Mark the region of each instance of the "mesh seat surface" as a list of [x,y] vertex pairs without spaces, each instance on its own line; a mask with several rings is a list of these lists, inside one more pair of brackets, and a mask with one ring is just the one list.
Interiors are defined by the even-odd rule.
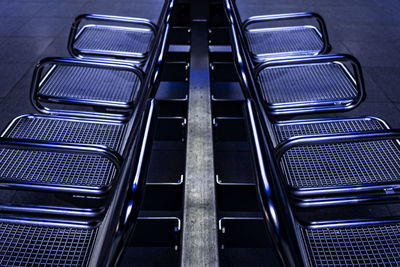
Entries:
[[386,183],[396,183],[400,182],[400,152],[396,141],[388,140],[381,140],[377,141],[371,141],[348,143],[317,145],[292,148],[283,155],[281,163],[288,185],[293,187],[302,189],[313,188],[323,188],[335,186],[345,186]]
[[307,253],[310,266],[400,266],[400,223],[389,223],[387,224],[376,224],[360,226],[327,227],[317,228],[300,228]]
[[135,93],[140,85],[140,82],[137,76],[131,72],[112,69],[107,69],[76,66],[68,66],[60,65],[55,68],[49,77],[39,90],[39,95],[46,97],[66,98],[71,99],[99,101],[109,101],[121,103],[128,103],[134,101]]
[[303,26],[298,27],[293,27],[271,28],[252,30],[246,31],[245,34],[248,41],[250,52],[255,55],[267,58],[271,58],[287,54],[294,55],[315,55],[324,47],[319,33],[315,28]]
[[72,120],[67,119],[46,117],[26,116],[27,117],[22,117],[15,121],[13,125],[6,134],[7,137],[22,139],[29,139],[72,143],[91,144],[104,145],[118,151],[120,150],[122,136],[124,132],[125,126],[120,124],[102,123]]
[[344,71],[342,67],[334,63],[320,63],[316,64],[295,65],[280,67],[272,67],[263,69],[258,76],[258,82],[261,88],[265,100],[268,104],[275,105],[286,105],[296,103],[309,103],[319,101],[328,101],[345,103],[355,99],[357,95],[357,91],[354,85]]
[[113,54],[117,53],[119,55],[125,53],[130,56],[134,56],[138,54],[143,54],[149,51],[154,35],[151,31],[140,29],[96,25],[96,26],[85,27],[80,34],[74,44],[74,48],[86,53]]
[[288,139],[292,137],[300,136],[319,135],[327,134],[346,133],[366,131],[370,131],[379,130],[385,129],[379,121],[375,119],[366,119],[348,118],[350,119],[334,120],[327,121],[309,122],[281,124],[275,124],[274,129],[278,140],[276,141],[281,142]]
[[0,149],[0,182],[16,183],[27,183],[51,185],[59,185],[76,186],[96,188],[101,188],[109,185],[112,181],[115,175],[115,168],[110,161],[98,155],[81,154],[54,152],[50,152],[30,150],[6,149]]
[[35,224],[4,221],[0,223],[0,237],[1,241],[0,248],[0,266],[86,266],[90,255],[97,232],[97,228],[88,229],[69,226],[62,226],[40,225]]

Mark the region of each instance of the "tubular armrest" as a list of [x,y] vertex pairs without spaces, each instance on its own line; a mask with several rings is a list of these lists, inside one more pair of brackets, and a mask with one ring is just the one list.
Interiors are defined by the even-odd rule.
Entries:
[[247,100],[245,104],[246,118],[249,130],[249,138],[251,145],[252,158],[256,176],[258,196],[262,205],[267,229],[270,234],[283,265],[288,266],[302,266],[302,257],[298,246],[299,242],[295,229],[295,220],[286,194],[276,177],[278,175],[275,163],[271,157],[270,149],[266,143],[266,138],[262,130],[259,119],[257,115],[257,110],[251,100]]
[[[155,100],[151,99],[146,102],[146,106],[141,120],[138,134],[135,140],[135,144],[130,150],[128,158],[124,163],[122,174],[123,179],[118,185],[116,189],[116,193],[114,198],[110,204],[109,210],[119,210],[120,216],[107,217],[104,224],[113,225],[114,230],[106,232],[108,236],[104,236],[105,240],[112,242],[108,251],[101,243],[96,244],[99,255],[106,255],[111,251],[114,256],[108,260],[104,266],[109,266],[111,261],[115,262],[119,262],[120,258],[124,251],[124,249],[132,234],[142,200],[146,175],[147,177],[148,164],[153,136],[154,119],[156,114],[155,108]],[[111,237],[113,239],[106,239]],[[97,262],[95,266],[100,263]]]

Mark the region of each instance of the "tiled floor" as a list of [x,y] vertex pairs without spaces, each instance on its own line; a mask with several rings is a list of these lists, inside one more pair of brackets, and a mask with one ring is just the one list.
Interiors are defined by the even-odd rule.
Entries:
[[[398,64],[400,60],[400,18],[398,14],[400,10],[400,3],[396,0],[335,0],[237,0],[243,19],[252,15],[305,11],[313,11],[322,15],[326,21],[331,42],[335,53],[350,53],[357,57],[361,63],[364,71],[367,93],[367,99],[360,108],[342,115],[372,115],[379,116],[386,120],[394,127],[400,127],[400,91],[399,86],[400,78],[400,68]],[[29,102],[29,87],[34,64],[41,58],[51,56],[68,56],[66,46],[69,28],[75,16],[82,13],[97,13],[132,16],[145,16],[156,22],[158,15],[161,0],[139,1],[117,0],[113,1],[103,0],[1,0],[0,5],[0,107],[1,116],[0,128],[4,127],[12,118],[20,114],[34,111]]]

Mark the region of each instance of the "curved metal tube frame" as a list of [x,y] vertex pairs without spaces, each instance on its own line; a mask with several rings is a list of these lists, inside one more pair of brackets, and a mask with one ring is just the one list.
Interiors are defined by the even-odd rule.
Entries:
[[276,156],[277,160],[280,160],[285,152],[294,147],[329,144],[355,142],[376,141],[381,140],[396,139],[400,138],[400,129],[390,129],[392,130],[372,131],[359,132],[351,133],[347,133],[329,134],[321,136],[307,136],[297,137],[291,138],[280,144],[276,149]]
[[[357,90],[357,95],[355,99],[349,103],[340,104],[330,101],[323,101],[314,103],[310,107],[305,104],[291,107],[287,105],[281,108],[269,106],[268,113],[272,115],[304,114],[308,113],[338,111],[344,111],[353,109],[359,105],[365,98],[364,82],[361,67],[357,59],[350,55],[320,55],[311,57],[293,58],[281,59],[266,61],[258,67],[254,67],[252,63],[247,49],[244,47],[245,43],[243,35],[235,25],[241,23],[238,20],[238,15],[235,16],[230,0],[225,0],[225,5],[227,14],[231,23],[231,34],[233,46],[233,54],[235,61],[236,68],[240,77],[243,92],[246,98],[252,98],[256,100],[258,105],[263,106],[265,105],[258,85],[255,81],[255,78],[262,69],[271,66],[275,66],[291,64],[310,64],[320,62],[349,62],[353,68],[353,72],[355,78],[345,69],[349,78],[353,83]],[[269,120],[262,109],[266,122],[269,133],[274,136]]]
[[[100,155],[101,156],[108,159],[115,166],[118,171],[121,168],[122,158],[118,153],[105,146],[99,145],[90,145],[61,142],[44,141],[27,139],[16,139],[0,137],[0,147],[4,148],[38,150],[49,152],[56,152],[88,154]],[[110,188],[110,186],[96,189],[90,189],[85,187],[62,185],[48,185],[23,183],[2,182],[4,183],[0,183],[0,187],[3,187],[15,189],[36,190],[41,190],[57,192],[63,192],[94,195],[101,195],[106,193]]]
[[[145,181],[152,139],[152,130],[155,113],[155,100],[145,102],[150,96],[155,95],[160,70],[162,67],[166,52],[166,47],[169,25],[163,24],[161,28],[165,27],[165,31],[159,30],[155,39],[155,44],[146,63],[147,69],[138,101],[127,125],[129,131],[126,135],[127,148],[123,151],[122,156],[104,146],[50,142],[31,140],[16,140],[4,138],[0,138],[0,145],[7,147],[18,147],[29,149],[42,149],[46,151],[54,151],[99,154],[111,160],[119,170],[119,181],[112,189],[112,196],[105,216],[101,224],[97,219],[95,226],[99,225],[96,241],[91,252],[89,266],[116,266],[127,242],[134,228],[139,209],[143,196],[143,188]],[[85,210],[66,209],[59,210],[61,215],[81,216]],[[160,18],[161,23],[164,19],[168,21],[174,1],[168,1],[162,15],[166,17]],[[36,211],[46,214],[56,214],[52,207],[38,206]],[[0,206],[0,210],[9,210],[30,212],[29,207],[4,207]],[[67,225],[70,221],[66,218],[58,221],[49,220],[49,224]],[[94,222],[81,221],[82,227],[94,226]],[[102,210],[92,210],[92,215],[97,216],[96,212],[102,213]],[[35,221],[34,217],[28,221]],[[75,115],[80,116],[77,112]]]
[[[357,91],[357,96],[349,102],[345,103],[338,103],[338,101],[332,100],[287,104],[280,105],[264,103],[265,105],[271,115],[283,115],[300,114],[320,112],[345,111],[353,109],[359,105],[366,97],[364,82],[361,66],[357,59],[351,55],[341,54],[332,54],[330,55],[321,55],[309,57],[272,60],[264,62],[257,67],[254,72],[254,76],[257,78],[260,72],[265,69],[271,67],[276,67],[292,65],[296,65],[320,63],[326,63],[330,62],[334,63],[339,62],[343,64],[342,67],[344,72],[347,77],[355,87]],[[350,63],[354,73],[350,73],[344,65],[346,62]],[[263,97],[262,99],[265,99],[264,93],[259,84],[255,83],[258,90]]]
[[[343,105],[339,110],[346,110],[358,106],[365,97],[365,93],[364,84],[362,76],[361,68],[358,62],[354,57],[347,55],[318,55],[320,56],[277,60],[272,60],[263,64],[256,69],[257,73],[267,66],[278,66],[282,64],[292,64],[295,62],[307,64],[307,63],[324,62],[329,62],[350,61],[354,69],[354,73],[357,80],[353,83],[357,83],[358,96],[356,101],[349,105]],[[241,78],[240,80],[246,98],[253,98],[257,102],[258,106],[263,107],[264,105],[259,94],[259,90],[256,89],[251,70],[251,64],[246,58],[246,54],[242,58],[239,40],[233,24],[231,26],[232,28],[233,46],[237,63],[236,65]],[[267,131],[273,140],[275,140],[275,135],[272,124],[269,119],[263,108],[262,107],[259,111],[263,119],[264,126]],[[305,113],[312,112],[331,111],[338,110],[333,106],[326,110],[325,107],[315,107],[304,109]],[[323,203],[318,201],[308,200],[300,200],[303,202],[298,202],[299,205],[325,205],[329,203],[328,201]],[[335,198],[337,199],[332,199],[331,204],[338,204],[338,202],[345,203],[343,198]],[[367,197],[359,201],[367,201],[373,197]],[[354,203],[357,200],[351,199],[345,201],[347,201]],[[230,20],[234,19],[232,14],[230,14]],[[392,196],[387,196],[387,198],[392,198]],[[227,9],[229,13],[229,8],[227,8]]]
[[[81,53],[73,47],[76,40],[76,37],[80,28],[79,25],[85,20],[89,20],[111,22],[129,23],[135,25],[141,26],[149,29],[156,35],[158,29],[156,25],[148,19],[140,18],[129,17],[115,16],[96,14],[83,14],[75,18],[70,31],[68,42],[68,50],[70,54],[74,57],[84,59],[88,58],[91,59],[96,59],[96,52],[90,53]],[[114,54],[111,52],[100,56],[105,56],[102,60],[121,61],[121,60],[111,58],[107,59],[107,57],[118,57],[123,54],[123,56],[132,59],[131,63],[142,65],[142,61],[146,59],[148,55],[148,53],[136,56],[130,56],[129,53],[123,53]],[[152,45],[154,48],[154,40]]]
[[[355,204],[373,201],[383,201],[398,200],[400,196],[400,192],[392,192],[393,190],[400,189],[400,183],[383,183],[378,184],[369,184],[350,186],[334,186],[327,188],[314,188],[299,190],[292,189],[292,194],[299,198],[297,205],[301,207],[330,206],[334,205]],[[295,147],[331,144],[385,140],[396,140],[400,138],[400,129],[394,129],[392,130],[370,131],[349,133],[331,134],[320,136],[303,136],[291,138],[278,145],[275,152],[276,161],[278,166],[284,154],[289,150]],[[362,193],[365,195],[356,196]],[[387,189],[391,193],[386,193]],[[306,197],[315,197],[309,199]],[[339,194],[347,194],[341,196]],[[398,142],[397,145],[400,149]]]
[[[253,160],[257,176],[258,190],[266,220],[267,227],[275,242],[282,260],[287,266],[307,266],[306,254],[297,227],[298,222],[293,217],[285,188],[281,181],[282,174],[279,168],[279,161],[286,151],[294,147],[337,143],[358,142],[381,140],[398,140],[400,137],[400,129],[390,130],[374,131],[353,133],[335,134],[320,136],[295,137],[283,143],[275,151],[272,147],[268,138],[264,133],[262,119],[258,117],[255,107],[251,100],[247,100],[246,105],[246,114],[249,125],[250,138]],[[373,201],[399,201],[399,194],[388,195],[382,194],[368,194],[361,197],[355,196],[340,196],[328,197],[324,193],[323,197],[311,200],[304,200],[296,205],[302,207],[318,207],[338,205],[357,204]],[[331,227],[393,222],[397,218],[384,218],[382,219],[365,219],[328,221],[314,222],[302,222],[302,224],[312,228],[323,227]],[[383,189],[378,186],[370,185],[366,185],[364,189],[359,185],[360,192],[367,190]],[[393,185],[386,185],[386,188],[400,188],[399,184]],[[285,236],[281,231],[282,227],[291,233]],[[290,247],[284,245],[285,242],[292,243]],[[293,245],[293,241],[297,239],[297,243]],[[276,170],[272,173],[271,168]]]
[[[289,149],[298,145],[303,145],[343,142],[395,139],[400,137],[400,130],[390,130],[363,133],[339,134],[328,136],[300,137],[290,140],[286,143],[281,145],[276,153],[270,139],[265,134],[266,131],[273,136],[273,132],[270,128],[271,124],[263,109],[263,105],[258,96],[258,92],[250,86],[254,86],[251,69],[252,63],[245,59],[243,59],[240,53],[240,46],[234,23],[239,23],[237,18],[232,13],[231,0],[225,0],[227,14],[232,23],[231,24],[234,42],[234,57],[237,57],[237,64],[242,86],[244,85],[244,93],[247,99],[255,96],[254,98],[260,108],[259,114],[263,119],[259,118],[254,105],[250,99],[246,101],[246,116],[249,126],[249,130],[253,162],[255,165],[258,194],[261,201],[264,215],[268,231],[272,236],[274,243],[282,262],[286,266],[307,266],[306,254],[298,232],[296,222],[293,216],[291,206],[288,200],[287,193],[281,179],[282,175],[277,163],[276,157],[281,157]],[[367,197],[361,198],[356,197],[352,198],[346,198],[346,202],[339,198],[332,198],[332,203],[320,202],[321,199],[314,202],[305,202],[300,204],[300,206],[315,206],[343,204],[369,201],[373,198]],[[357,224],[361,225],[376,222],[393,222],[392,218],[373,221],[374,220],[347,220],[312,223],[310,227],[318,227],[321,223],[346,225],[344,224]],[[385,199],[399,200],[397,195],[392,197],[385,197]],[[363,85],[358,88],[360,92],[364,92]],[[362,76],[356,73],[357,78],[362,81]],[[244,50],[244,56],[250,58]],[[250,73],[250,77],[246,76],[246,71]]]
[[67,115],[85,117],[110,119],[113,120],[120,120],[122,121],[128,119],[129,115],[129,109],[131,109],[135,106],[133,102],[121,103],[123,104],[110,101],[92,100],[75,100],[66,98],[54,99],[50,98],[45,100],[52,102],[59,103],[63,103],[75,105],[92,106],[98,106],[106,108],[124,109],[119,113],[109,113],[59,109],[54,109],[44,106],[40,101],[38,93],[42,84],[51,74],[50,69],[42,79],[43,68],[48,65],[56,65],[79,66],[95,68],[113,69],[132,72],[139,78],[141,84],[138,90],[141,90],[144,76],[143,71],[135,66],[127,63],[123,64],[96,60],[82,60],[71,58],[61,58],[46,58],[41,60],[35,67],[31,84],[30,97],[31,102],[35,109],[44,114],[55,115]]
[[[57,142],[52,142],[24,139],[16,139],[0,137],[0,148],[39,150],[48,152],[50,151],[54,152],[73,153],[98,155],[107,159],[114,164],[118,174],[120,170],[122,162],[122,157],[116,152],[104,146],[98,145],[78,145],[73,143]],[[0,211],[10,212],[25,213],[57,215],[62,215],[84,217],[97,217],[103,214],[105,210],[103,207],[95,208],[76,208],[36,205],[3,203],[0,207]],[[30,183],[9,182],[0,182],[0,187],[17,190],[40,191],[77,194],[82,195],[101,196],[105,194],[111,189],[111,185],[99,188],[90,188],[82,186],[64,185],[50,185]]]
[[[323,54],[328,53],[331,49],[331,44],[330,46],[326,25],[323,19],[319,14],[311,12],[298,12],[300,13],[276,14],[272,15],[268,15],[254,16],[247,19],[242,23],[241,29],[243,32],[247,30],[250,25],[258,23],[262,23],[274,21],[286,20],[305,19],[309,18],[310,19],[314,19],[317,21],[323,44],[323,46],[317,54]],[[258,62],[262,62],[269,59],[265,57],[252,54],[253,59]],[[247,50],[248,48],[247,41],[246,43]],[[294,56],[289,56],[292,57]]]

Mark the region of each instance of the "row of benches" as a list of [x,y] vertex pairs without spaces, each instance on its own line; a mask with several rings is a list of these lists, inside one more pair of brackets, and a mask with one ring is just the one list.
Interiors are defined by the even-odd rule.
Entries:
[[72,58],[49,58],[41,60],[35,67],[31,90],[31,102],[41,114],[35,115],[29,114],[16,117],[1,134],[0,143],[1,188],[6,200],[2,199],[0,219],[2,243],[0,247],[0,265],[35,265],[108,266],[117,264],[132,233],[136,222],[143,193],[142,189],[147,170],[156,110],[156,104],[153,98],[158,85],[160,71],[165,57],[170,15],[174,4],[173,0],[164,3],[157,26],[146,19],[89,14],[78,16],[72,26],[68,46]]
[[[400,264],[400,237],[398,217],[373,218],[366,217],[332,218],[329,214],[328,206],[344,211],[344,206],[353,205],[355,216],[360,204],[367,203],[383,204],[399,199],[400,155],[399,130],[391,129],[385,121],[374,117],[323,118],[296,120],[279,120],[279,115],[313,114],[321,112],[344,111],[357,107],[365,98],[364,82],[360,65],[356,59],[349,55],[328,55],[330,46],[325,23],[321,16],[313,13],[301,13],[259,16],[249,18],[243,22],[234,0],[225,0],[225,9],[230,22],[232,44],[235,62],[246,99],[245,110],[259,194],[268,231],[283,264],[289,266],[369,266],[373,265],[396,266]],[[310,216],[314,218],[305,222],[298,210],[312,210]],[[315,24],[305,25],[305,19]]]

